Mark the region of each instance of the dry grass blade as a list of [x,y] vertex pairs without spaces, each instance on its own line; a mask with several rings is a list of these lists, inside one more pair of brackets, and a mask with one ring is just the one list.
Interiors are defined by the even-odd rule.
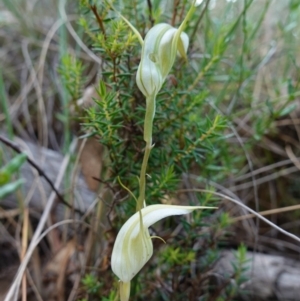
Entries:
[[[268,210],[258,212],[259,215],[263,216],[272,215],[280,213],[292,211],[299,210],[300,208],[300,204],[298,205],[296,205],[279,208]],[[256,217],[256,215],[252,214],[249,214],[234,218],[233,217],[232,221],[235,222],[247,219]]]
[[[260,185],[264,183],[266,183],[270,181],[289,174],[297,172],[299,170],[298,167],[293,166],[288,168],[287,168],[271,174],[260,178],[256,180],[256,185]],[[238,191],[253,187],[253,182],[251,181],[250,183],[250,181],[248,182],[230,187],[229,189],[233,191]]]
[[232,202],[250,212],[256,217],[263,221],[272,227],[280,232],[296,241],[300,242],[300,238],[297,236],[283,229],[265,218],[257,212],[244,204],[226,195],[216,192],[203,189],[180,189],[182,190],[178,190],[178,192],[186,192],[190,191],[206,193],[212,194],[223,198]]
[[84,43],[80,38],[69,22],[68,19],[65,9],[65,8],[66,1],[64,0],[61,1],[60,2],[59,9],[61,16],[63,20],[66,24],[67,28],[72,36],[76,42],[94,61],[100,65],[102,64],[102,63],[101,59],[92,52]]
[[290,159],[299,170],[300,170],[300,162],[299,160],[295,155],[292,150],[291,146],[289,145],[287,145],[286,148],[286,152],[288,155],[288,156]]
[[[29,223],[29,209],[27,208],[25,208],[23,214],[23,220],[22,239],[21,260],[21,263],[24,259],[24,257],[26,253],[28,242]],[[24,273],[22,280],[22,301],[26,301],[27,299],[27,284],[26,273]]]
[[70,258],[74,253],[76,249],[76,247],[75,240],[71,240],[65,244],[58,252],[55,256],[47,265],[45,271],[51,273],[51,275],[55,275],[56,279],[56,283],[55,284],[56,290],[55,294],[57,297],[58,301],[64,301],[65,299],[65,284],[67,277],[66,273],[68,265]]
[[[246,174],[236,177],[232,180],[230,181],[238,182],[236,181],[241,181],[251,177],[253,173],[253,175],[259,175],[259,174],[267,172],[277,168],[280,167],[291,164],[292,163],[290,159],[286,159],[288,160],[284,160],[268,165],[264,166]],[[300,158],[297,158],[298,161]]]
[[4,209],[0,208],[0,219],[9,219],[19,215],[20,213],[20,209],[2,210]]
[[26,42],[22,44],[22,49],[23,55],[25,59],[25,62],[30,73],[30,75],[33,79],[33,85],[36,92],[37,99],[38,115],[37,113],[38,119],[38,134],[41,145],[47,147],[48,145],[48,124],[46,111],[45,104],[43,96],[42,88],[39,81],[38,82],[37,73],[33,65],[33,63],[30,57],[28,47],[28,43]]

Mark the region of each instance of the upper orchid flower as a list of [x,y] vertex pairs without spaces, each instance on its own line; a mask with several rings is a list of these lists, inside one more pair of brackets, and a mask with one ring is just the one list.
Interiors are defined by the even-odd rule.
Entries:
[[[141,43],[143,47],[141,59],[136,78],[137,85],[146,98],[155,97],[158,92],[161,88],[174,63],[177,52],[183,57],[186,58],[186,54],[189,42],[187,34],[183,32],[183,30],[187,22],[190,18],[194,11],[196,6],[200,5],[203,1],[199,0],[193,0],[191,7],[179,28],[177,29],[168,24],[163,23],[155,25],[154,27],[150,29],[145,38],[144,42]],[[142,40],[139,34],[138,34],[140,41]],[[134,26],[130,25],[131,29]],[[136,29],[134,29],[135,33]]]
[[161,88],[168,74],[174,63],[177,52],[183,57],[185,57],[189,42],[188,36],[183,32],[165,23],[161,23],[156,25],[150,29],[145,38],[143,45],[141,60],[139,66],[136,77],[136,81],[139,88],[146,98],[148,97],[155,96]]
[[132,29],[136,34],[142,46],[142,54],[136,77],[136,82],[140,90],[146,98],[146,113],[144,127],[144,139],[147,143],[147,147],[151,147],[152,143],[152,125],[156,108],[156,96],[162,86],[174,63],[177,53],[186,59],[186,53],[188,48],[189,40],[187,34],[183,32],[187,22],[191,17],[196,8],[199,4],[199,0],[193,0],[192,4],[186,16],[178,29],[175,28],[168,24],[164,23],[158,24],[151,28],[147,34],[144,41],[134,26],[131,25],[129,21],[125,19],[125,21]]

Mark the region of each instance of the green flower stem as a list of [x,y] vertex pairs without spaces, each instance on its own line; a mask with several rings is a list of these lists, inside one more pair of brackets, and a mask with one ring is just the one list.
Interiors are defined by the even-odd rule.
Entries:
[[136,210],[137,211],[141,210],[144,206],[145,195],[146,177],[146,171],[149,157],[151,149],[151,145],[147,142],[145,150],[144,155],[142,166],[140,174],[139,183],[139,195]]
[[120,299],[121,301],[125,301],[129,300],[130,292],[130,282],[124,282],[120,281]]
[[195,5],[191,5],[191,6],[188,12],[183,21],[178,29],[178,33],[179,32],[181,33],[185,28],[188,21],[189,20],[190,20],[196,9]]
[[155,113],[156,95],[155,93],[155,95],[147,97],[146,102],[146,111],[144,125],[144,139],[148,145],[148,142],[150,145],[152,145],[152,135],[153,121]]
[[152,95],[154,96],[149,96],[146,100],[146,111],[144,125],[144,139],[146,143],[145,151],[139,178],[139,195],[137,203],[136,210],[137,211],[141,210],[144,206],[145,195],[146,179],[146,171],[150,154],[152,147],[152,137],[153,121],[155,113],[155,105],[156,95]]

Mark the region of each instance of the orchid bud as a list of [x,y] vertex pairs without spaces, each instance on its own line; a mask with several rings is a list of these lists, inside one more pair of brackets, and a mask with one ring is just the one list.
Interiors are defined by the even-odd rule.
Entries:
[[139,88],[146,97],[149,97],[157,94],[161,88],[174,63],[178,51],[182,57],[186,58],[186,53],[188,46],[189,40],[186,34],[167,24],[162,23],[156,25],[150,29],[145,38],[142,51],[141,61],[137,72],[136,81]]
[[128,291],[130,288],[130,280],[138,273],[151,257],[153,253],[153,245],[148,228],[159,220],[169,216],[187,214],[196,209],[213,208],[215,207],[189,206],[161,205],[151,205],[137,212],[127,220],[125,224],[122,227],[117,236],[113,249],[111,261],[112,270],[119,278],[121,282],[120,285],[120,290],[121,300],[125,301],[129,299],[125,296],[129,296]]
[[141,59],[138,69],[136,79],[137,84],[141,92],[147,97],[149,97],[157,94],[163,84],[163,80],[159,64],[160,62],[158,56],[158,49],[160,40],[163,35],[171,26],[167,24],[158,24],[149,30],[145,38],[143,45]]

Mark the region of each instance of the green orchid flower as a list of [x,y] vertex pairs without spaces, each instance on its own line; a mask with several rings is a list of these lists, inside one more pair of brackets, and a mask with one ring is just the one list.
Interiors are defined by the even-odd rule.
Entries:
[[139,88],[146,98],[152,97],[158,93],[162,86],[173,65],[178,51],[182,57],[186,58],[186,52],[188,47],[189,39],[186,33],[174,28],[168,24],[162,23],[156,25],[150,29],[146,36],[143,44],[142,55],[136,77],[136,81]]
[[144,42],[135,28],[131,25],[129,21],[125,20],[136,34],[137,35],[142,46],[141,60],[138,69],[136,77],[136,82],[140,90],[146,98],[146,113],[144,127],[144,139],[147,144],[146,148],[151,148],[152,142],[152,131],[153,123],[156,107],[156,96],[161,88],[175,61],[177,53],[186,60],[187,60],[186,54],[189,43],[189,39],[186,33],[183,32],[187,22],[191,17],[199,3],[194,0],[186,16],[178,29],[173,27],[169,24],[163,23],[158,24],[149,30],[145,37]]

